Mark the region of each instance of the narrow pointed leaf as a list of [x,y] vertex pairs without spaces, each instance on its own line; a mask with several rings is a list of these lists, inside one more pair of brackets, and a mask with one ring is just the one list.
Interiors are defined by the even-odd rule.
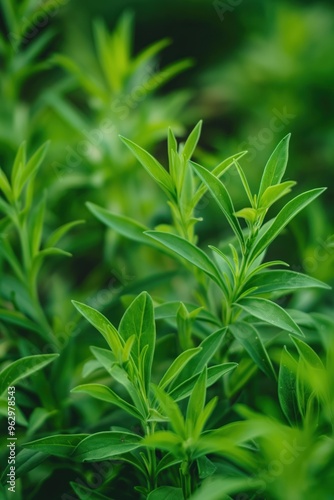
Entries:
[[82,303],[76,301],[72,301],[73,304],[83,317],[99,331],[103,336],[117,358],[120,353],[122,346],[118,332],[115,328],[104,315],[95,309]]
[[276,374],[266,349],[256,329],[253,325],[243,322],[239,322],[229,327],[229,328],[233,335],[241,344],[259,368],[270,378],[276,378]]
[[[175,401],[179,401],[189,396],[201,373],[196,373],[198,374],[192,376],[171,390],[169,394],[173,399]],[[207,380],[206,387],[209,387],[219,380],[219,378],[236,368],[238,366],[237,363],[225,363],[213,366],[208,368],[207,373]]]
[[238,220],[234,215],[235,211],[231,198],[227,190],[222,182],[210,172],[201,166],[192,162],[192,164],[196,172],[202,181],[208,188],[215,200],[227,219],[230,225],[237,237],[242,247],[244,243],[244,238],[241,227]]
[[194,358],[190,360],[186,368],[185,372],[180,374],[176,381],[177,385],[184,381],[191,376],[195,375],[202,371],[205,366],[207,366],[210,361],[215,354],[218,350],[222,343],[226,331],[226,327],[214,332],[207,337],[201,342],[199,346],[200,350]]
[[206,394],[207,372],[207,368],[205,367],[199,376],[195,384],[188,403],[187,410],[186,419],[186,423],[188,427],[188,431],[193,435],[194,429],[197,421],[200,417],[202,413],[205,404]]
[[69,457],[73,452],[77,446],[81,441],[87,437],[87,434],[66,434],[60,435],[50,436],[33,441],[29,442],[23,444],[24,447],[29,449],[61,457]]
[[80,461],[98,461],[108,459],[134,450],[140,447],[142,438],[138,435],[130,432],[110,431],[104,431],[88,436],[79,443],[72,455],[73,458]]
[[290,192],[292,187],[297,183],[293,181],[287,181],[280,184],[273,185],[268,187],[263,194],[260,199],[258,205],[261,208],[268,208],[279,199],[284,196]]
[[124,313],[119,326],[119,333],[125,342],[130,337],[135,334],[135,338],[131,353],[133,359],[138,368],[140,367],[140,356],[144,349],[147,347],[143,369],[144,380],[147,392],[151,378],[151,371],[155,347],[156,336],[153,305],[152,299],[147,292],[142,292],[131,304]]
[[74,388],[71,392],[80,392],[85,393],[95,398],[103,401],[108,402],[117,406],[136,418],[140,419],[144,418],[142,416],[133,405],[130,404],[126,401],[121,398],[113,391],[108,387],[101,384],[83,384],[85,385],[80,385]]
[[174,399],[170,395],[160,388],[156,386],[153,386],[155,394],[163,413],[169,418],[172,427],[177,435],[185,438],[185,422],[179,407]]
[[277,146],[270,157],[265,167],[262,177],[259,191],[258,196],[259,200],[267,188],[275,184],[279,184],[285,172],[287,164],[288,158],[288,154],[289,142],[291,134],[289,134],[283,138]]
[[158,241],[182,257],[195,266],[203,271],[215,281],[221,287],[221,279],[217,269],[206,254],[196,246],[177,235],[155,231],[147,231],[145,234]]
[[56,359],[60,355],[56,354],[50,354],[46,355],[36,355],[24,357],[13,362],[8,366],[1,371],[0,376],[0,395],[6,391],[8,387],[14,385],[20,380],[27,377],[32,374],[41,369]]
[[297,377],[297,368],[298,364],[288,351],[284,345],[281,358],[278,382],[278,391],[279,401],[283,412],[288,420],[292,425],[296,425],[300,419],[300,415],[298,410],[297,393],[297,387],[296,383]]
[[168,195],[174,195],[174,187],[170,175],[166,171],[162,165],[150,154],[142,148],[130,140],[120,136],[121,139],[124,143],[130,150],[145,169],[148,173]]
[[201,347],[196,347],[198,348],[193,348],[183,352],[175,359],[167,370],[161,380],[158,386],[163,389],[174,380],[175,377],[180,373],[193,357],[201,351]]
[[200,137],[202,125],[202,120],[200,120],[194,128],[190,134],[186,141],[182,152],[185,157],[185,160],[188,161],[192,156],[196,148],[198,141]]
[[236,303],[239,306],[249,314],[263,321],[271,324],[277,327],[290,332],[296,335],[303,336],[303,334],[299,327],[287,312],[281,307],[275,303],[269,300],[261,298],[250,298],[246,297]]
[[288,202],[279,213],[267,230],[258,240],[252,250],[251,257],[253,259],[260,255],[281,232],[292,219],[303,209],[321,194],[324,192],[325,188],[318,188],[303,193]]
[[271,270],[269,271],[261,272],[252,277],[247,283],[247,287],[258,287],[257,293],[266,293],[278,290],[286,290],[297,291],[302,288],[318,288],[331,289],[328,285],[316,279],[301,273],[288,270]]

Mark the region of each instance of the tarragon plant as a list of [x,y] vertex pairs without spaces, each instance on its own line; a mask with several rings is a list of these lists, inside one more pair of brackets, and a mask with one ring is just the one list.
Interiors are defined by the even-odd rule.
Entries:
[[[146,151],[128,139],[122,139],[146,170],[166,194],[171,211],[171,221],[152,230],[126,216],[113,213],[94,204],[87,205],[98,219],[132,240],[149,245],[182,263],[195,278],[197,286],[191,302],[167,301],[152,298],[147,292],[123,299],[128,305],[117,327],[96,309],[74,300],[74,305],[83,317],[102,334],[109,348],[90,347],[95,360],[87,363],[83,374],[92,381],[75,386],[72,392],[88,394],[110,405],[112,428],[98,433],[64,434],[46,437],[24,444],[30,450],[58,456],[77,462],[116,460],[123,470],[135,475],[135,490],[146,499],[158,500],[171,495],[176,499],[199,498],[202,493],[208,498],[229,498],[228,494],[245,491],[246,498],[257,498],[265,491],[272,493],[275,485],[283,490],[275,498],[286,498],[302,490],[303,464],[298,457],[307,449],[310,457],[322,452],[331,459],[333,410],[328,372],[322,360],[303,339],[310,327],[321,332],[322,318],[282,307],[277,302],[282,296],[309,287],[328,288],[325,284],[303,274],[276,267],[288,265],[283,261],[264,261],[267,248],[297,214],[324,191],[321,187],[300,194],[290,200],[269,221],[265,218],[272,205],[290,192],[295,182],[283,180],[288,158],[288,135],[279,143],[265,166],[257,193],[252,193],[245,174],[238,161],[245,153],[237,153],[210,170],[190,160],[199,139],[201,126],[199,122],[184,144],[179,146],[171,129],[168,136],[168,170]],[[227,245],[210,246],[211,257],[199,247],[195,231],[198,205],[205,195],[214,198],[234,236]],[[281,412],[275,407],[275,416],[260,415],[244,405],[233,404],[251,378],[257,367],[276,385]],[[224,182],[224,175],[231,167],[237,170],[247,198],[246,206],[236,209]],[[176,331],[178,342],[175,347],[175,356],[162,367],[158,364],[159,353],[171,336],[156,332],[158,320],[163,320]],[[283,471],[273,480],[265,469],[267,460],[272,460],[271,445],[278,457],[293,455],[293,467]],[[116,495],[115,478],[112,474],[96,492],[90,492],[93,499]],[[73,482],[72,487],[79,498],[85,498],[87,491]],[[210,476],[231,477],[224,482],[200,482]],[[291,472],[299,476],[298,488],[290,481],[284,482]],[[108,372],[109,386],[102,382],[101,367]],[[282,348],[279,338],[289,346]],[[328,367],[332,350],[328,349]],[[274,363],[280,364],[278,374]]]

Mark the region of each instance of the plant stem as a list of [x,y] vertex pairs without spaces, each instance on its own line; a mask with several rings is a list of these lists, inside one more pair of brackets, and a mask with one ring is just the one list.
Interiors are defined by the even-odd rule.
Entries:
[[191,496],[192,491],[191,485],[190,464],[188,459],[187,459],[182,462],[180,469],[180,473],[181,485],[183,493],[184,498],[187,499]]

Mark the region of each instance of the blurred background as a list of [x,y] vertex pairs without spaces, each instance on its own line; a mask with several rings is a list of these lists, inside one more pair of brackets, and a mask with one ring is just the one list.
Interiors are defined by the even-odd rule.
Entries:
[[[122,313],[121,298],[146,289],[156,297],[191,300],[192,284],[184,274],[174,275],[175,262],[142,245],[133,244],[95,219],[84,205],[89,201],[140,222],[151,228],[171,220],[165,197],[118,138],[118,133],[129,138],[157,156],[163,165],[167,164],[166,135],[170,125],[181,142],[200,119],[204,120],[201,139],[194,159],[210,169],[235,152],[249,150],[241,161],[252,188],[256,189],[267,159],[282,137],[291,132],[290,157],[285,179],[296,180],[295,195],[307,189],[328,186],[327,191],[296,218],[269,250],[267,258],[286,260],[292,270],[305,272],[332,285],[334,280],[334,217],[332,205],[334,174],[334,5],[332,1],[220,0],[186,0],[182,1],[126,0],[1,0],[0,164],[5,173],[9,174],[18,146],[26,139],[29,157],[44,141],[51,140],[46,159],[36,179],[36,201],[47,191],[47,207],[43,232],[44,240],[60,225],[82,218],[86,223],[72,228],[60,246],[74,255],[69,259],[54,257],[45,262],[39,280],[39,294],[42,305],[65,354],[53,373],[58,385],[59,401],[64,401],[63,422],[56,424],[73,432],[83,429],[77,422],[84,422],[89,432],[107,421],[95,417],[106,408],[90,400],[68,409],[68,390],[81,381],[82,367],[90,356],[89,345],[96,343],[96,334],[84,323],[80,322],[69,299],[81,300],[104,312],[116,324]],[[227,225],[213,202],[198,209],[205,222],[198,224],[199,243],[204,248],[230,236]],[[290,308],[333,315],[333,293],[315,289],[288,298]],[[7,266],[1,265],[0,297],[2,305],[9,306],[13,292]],[[238,178],[231,170],[224,178],[237,207],[244,199]],[[8,341],[2,351],[7,359],[17,358],[15,342]],[[49,497],[48,482],[38,476],[41,487],[36,498]],[[0,332],[11,338],[10,326],[0,322]],[[18,342],[18,351],[28,353],[33,343],[23,346]],[[35,498],[32,485],[25,498]],[[44,432],[47,427],[45,418],[39,428]],[[36,404],[27,398],[27,409]],[[66,474],[58,462],[59,474]],[[40,350],[43,341],[35,341]],[[77,336],[85,341],[76,344]],[[17,309],[27,312],[22,304]]]

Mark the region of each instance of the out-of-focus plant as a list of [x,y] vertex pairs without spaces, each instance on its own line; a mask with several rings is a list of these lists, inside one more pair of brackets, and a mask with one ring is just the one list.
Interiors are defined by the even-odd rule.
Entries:
[[[17,149],[23,140],[40,140],[41,129],[39,121],[46,107],[43,101],[44,90],[36,89],[37,76],[41,76],[50,67],[46,56],[50,43],[56,33],[50,25],[53,19],[61,9],[64,2],[41,2],[37,0],[21,2],[17,1],[5,0],[1,3],[1,10],[5,25],[4,30],[0,37],[0,59],[2,66],[2,71],[0,81],[1,96],[0,111],[0,143],[3,149],[2,154],[6,153],[5,160]],[[33,78],[35,83],[33,92],[31,94],[31,82]]]

